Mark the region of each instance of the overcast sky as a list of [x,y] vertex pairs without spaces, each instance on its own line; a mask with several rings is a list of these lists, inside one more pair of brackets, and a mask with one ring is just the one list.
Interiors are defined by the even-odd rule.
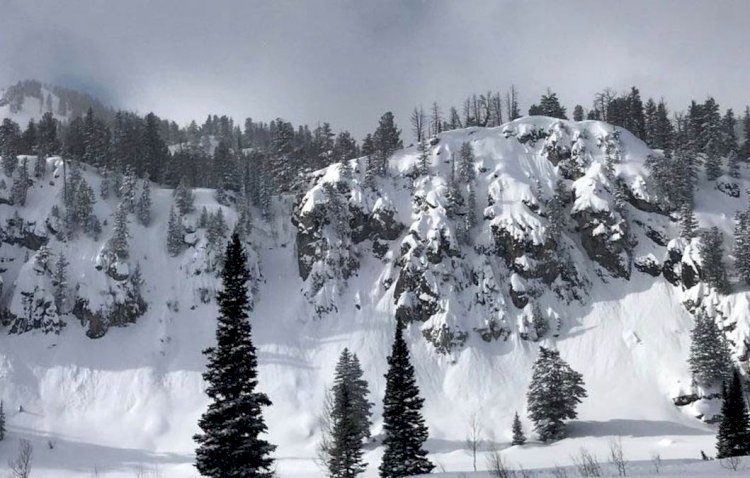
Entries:
[[335,129],[348,128],[359,137],[373,129],[382,111],[393,110],[403,129],[408,129],[408,113],[415,104],[459,105],[466,94],[489,90],[504,90],[513,83],[520,90],[523,110],[550,86],[570,110],[578,102],[589,108],[594,93],[608,86],[620,91],[637,84],[643,96],[664,96],[672,106],[682,110],[690,98],[712,94],[725,107],[741,108],[750,101],[750,1],[685,0],[417,1],[356,0],[346,1],[89,0],[0,0],[0,84],[5,85],[27,77],[88,90],[115,106],[155,113],[182,122],[211,113],[228,114],[240,121],[249,116],[267,121],[279,115],[295,123],[329,121]]

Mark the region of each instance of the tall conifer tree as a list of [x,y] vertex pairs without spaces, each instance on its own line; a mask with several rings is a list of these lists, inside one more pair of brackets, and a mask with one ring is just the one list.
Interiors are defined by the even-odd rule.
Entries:
[[225,264],[222,275],[223,287],[218,296],[219,314],[216,335],[216,346],[203,350],[209,362],[203,377],[208,385],[206,392],[211,400],[209,407],[198,422],[202,432],[193,437],[199,445],[196,451],[196,466],[202,475],[217,478],[264,478],[273,476],[273,460],[269,455],[277,448],[260,436],[267,431],[261,408],[272,404],[266,394],[258,391],[256,348],[253,344],[249,314],[250,307],[247,283],[250,277],[246,262],[246,256],[238,236],[234,233],[227,247]]
[[750,451],[750,418],[744,396],[741,378],[738,370],[734,367],[732,378],[723,396],[722,411],[722,417],[717,435],[717,458],[722,458],[747,455]]
[[395,478],[413,475],[430,473],[435,466],[426,458],[427,452],[422,446],[428,437],[428,431],[421,413],[424,400],[420,395],[416,380],[414,368],[410,361],[409,351],[403,336],[404,324],[398,320],[391,354],[388,358],[389,369],[386,375],[386,386],[383,415],[385,436],[383,440],[385,450],[379,470],[381,478]]

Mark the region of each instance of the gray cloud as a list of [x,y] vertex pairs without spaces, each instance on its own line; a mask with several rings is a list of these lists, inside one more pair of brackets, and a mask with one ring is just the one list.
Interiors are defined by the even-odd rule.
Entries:
[[211,113],[227,113],[239,120],[247,116],[267,120],[279,115],[296,122],[331,121],[335,128],[349,127],[358,137],[372,129],[382,111],[393,110],[405,130],[410,107],[438,100],[444,108],[460,102],[467,93],[507,88],[513,82],[520,90],[524,109],[549,86],[554,89],[569,108],[578,103],[589,106],[594,93],[608,86],[621,91],[635,83],[644,96],[665,96],[674,108],[682,109],[690,98],[713,94],[724,107],[742,108],[749,98],[744,89],[750,84],[750,57],[742,51],[750,42],[750,33],[745,24],[750,17],[750,1],[649,0],[631,1],[375,1],[249,1],[139,0],[123,2],[87,0],[47,1],[3,0],[0,4],[0,83],[5,84],[29,77],[91,90],[113,104],[144,112],[152,110],[182,122]]

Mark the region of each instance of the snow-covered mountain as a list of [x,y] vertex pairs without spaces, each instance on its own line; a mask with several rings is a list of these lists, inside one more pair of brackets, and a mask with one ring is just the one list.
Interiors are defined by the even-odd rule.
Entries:
[[[503,452],[526,467],[569,463],[571,451],[583,445],[603,455],[609,436],[622,435],[629,459],[692,458],[713,449],[713,431],[696,417],[711,419],[717,405],[692,384],[687,362],[692,313],[700,308],[716,319],[728,335],[736,360],[746,362],[750,331],[747,289],[735,283],[734,292],[721,297],[702,282],[698,239],[685,242],[660,193],[667,185],[654,183],[645,164],[654,152],[628,132],[596,121],[574,122],[531,116],[492,129],[472,128],[444,133],[433,139],[424,153],[411,146],[390,157],[386,177],[367,177],[364,157],[314,173],[304,194],[274,198],[269,221],[254,213],[246,239],[254,273],[254,333],[259,352],[261,386],[274,403],[265,413],[281,476],[323,476],[314,463],[320,407],[339,352],[346,346],[358,354],[371,387],[377,440],[386,364],[396,316],[408,322],[407,335],[425,404],[432,459],[449,470],[470,469],[463,442],[470,415],[480,414],[487,440],[502,448],[508,445],[513,413],[525,414],[525,393],[539,345],[554,347],[584,377],[588,394],[568,439],[542,448],[531,446]],[[202,390],[203,348],[212,343],[215,323],[216,253],[210,246],[200,211],[221,211],[230,229],[238,220],[237,207],[218,205],[211,190],[195,190],[195,210],[185,216],[184,250],[174,258],[167,254],[166,238],[173,191],[152,185],[152,223],[146,227],[129,214],[129,257],[114,264],[103,261],[119,199],[100,197],[102,177],[87,165],[79,173],[96,193],[95,212],[103,231],[63,238],[63,159],[49,158],[47,176],[33,180],[23,207],[10,201],[11,178],[0,175],[6,187],[0,190],[2,301],[6,334],[0,337],[0,395],[8,413],[9,437],[30,439],[35,445],[35,476],[131,475],[140,463],[167,476],[195,476],[192,436],[207,402]],[[701,227],[718,226],[724,233],[726,250],[731,251],[734,213],[747,207],[750,173],[742,168],[740,179],[699,180],[695,211]],[[69,262],[63,306],[57,307],[54,263],[61,251]],[[366,476],[375,476],[381,450],[372,444]],[[474,159],[462,162],[461,148],[470,143]],[[0,455],[9,456],[14,450],[7,439],[0,444]]]
[[38,121],[47,112],[52,113],[55,119],[63,122],[82,115],[91,107],[99,117],[109,117],[113,112],[96,99],[87,94],[58,86],[45,84],[35,80],[25,80],[0,90],[0,118],[9,118],[23,127],[31,120]]

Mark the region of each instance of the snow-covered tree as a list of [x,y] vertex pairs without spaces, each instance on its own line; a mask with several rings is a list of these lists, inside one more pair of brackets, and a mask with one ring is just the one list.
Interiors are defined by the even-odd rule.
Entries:
[[732,376],[728,388],[724,385],[721,413],[722,417],[717,435],[717,458],[719,459],[736,456],[742,456],[750,454],[750,418],[745,400],[744,391],[741,377],[737,368],[733,368]]
[[120,189],[120,197],[128,213],[134,213],[136,208],[137,182],[137,177],[133,168],[128,168],[125,173]]
[[17,123],[6,117],[0,125],[0,156],[2,156],[2,169],[6,176],[10,177],[16,168],[18,163],[17,158],[19,151],[21,136],[20,128]]
[[199,224],[197,224],[199,228],[207,228],[209,224],[210,218],[209,212],[205,206],[204,205],[199,216],[198,223]]
[[214,478],[239,477],[269,478],[273,476],[273,460],[269,455],[277,448],[261,436],[268,430],[262,415],[262,407],[270,406],[271,402],[266,394],[258,391],[257,354],[252,341],[249,317],[250,309],[247,284],[250,277],[246,264],[246,257],[238,236],[234,235],[226,249],[226,260],[222,276],[223,286],[217,297],[219,313],[216,335],[216,346],[204,350],[208,363],[203,377],[208,385],[206,392],[210,400],[208,409],[199,420],[200,433],[193,437],[198,444],[196,452],[196,466],[201,475]]
[[94,233],[95,226],[93,225],[94,213],[95,195],[93,190],[88,184],[85,179],[81,179],[75,191],[74,196],[73,208],[72,212],[75,224],[83,229],[87,233]]
[[521,424],[520,417],[516,411],[512,424],[512,438],[511,445],[523,445],[526,441],[526,437],[523,431],[522,422]]
[[714,227],[701,233],[701,244],[699,250],[702,263],[702,277],[710,286],[715,287],[718,292],[725,294],[729,292],[729,283],[727,278],[726,269],[723,263],[723,235],[718,228]]
[[58,315],[59,315],[67,311],[68,306],[67,301],[68,293],[67,270],[68,263],[63,252],[60,251],[56,260],[52,278],[53,292],[54,301]]
[[566,429],[564,420],[577,418],[576,406],[581,403],[581,399],[587,396],[581,374],[572,369],[568,363],[561,359],[559,351],[540,347],[539,356],[533,366],[532,377],[527,395],[529,418],[534,422],[535,428],[540,440],[545,441],[559,440],[566,436]]
[[128,243],[130,235],[128,230],[127,209],[123,201],[118,207],[118,208],[114,215],[112,235],[108,242],[107,246],[109,251],[114,254],[117,259],[122,260],[129,258],[129,243]]
[[698,226],[698,224],[693,207],[692,202],[687,202],[682,205],[680,212],[680,236],[686,239],[690,239],[695,237]]
[[732,366],[731,354],[726,340],[713,318],[709,317],[704,313],[700,312],[695,315],[695,325],[691,332],[691,342],[688,362],[693,376],[697,383],[708,386],[718,384],[730,377]]
[[166,243],[168,253],[173,257],[178,255],[184,248],[185,244],[184,239],[185,231],[179,216],[176,215],[173,208],[170,208],[170,212],[169,216]]
[[16,174],[11,189],[11,195],[14,205],[23,206],[25,205],[30,180],[28,168],[28,162],[25,157],[20,163],[21,165]]
[[142,191],[137,203],[136,209],[136,213],[139,223],[145,226],[149,226],[151,222],[151,196],[150,181],[146,178],[143,182]]
[[192,190],[188,185],[185,177],[183,177],[174,192],[175,202],[180,215],[185,215],[193,211],[194,207],[194,196]]
[[750,208],[748,210],[738,213],[735,220],[734,241],[734,253],[736,268],[739,275],[743,281],[750,285]]
[[383,444],[385,449],[379,470],[381,478],[398,478],[413,475],[430,473],[435,466],[427,459],[427,451],[422,447],[428,436],[428,431],[421,413],[424,401],[420,396],[419,388],[416,383],[415,371],[410,359],[408,348],[403,335],[404,324],[398,320],[391,354],[388,358],[389,369],[386,375],[386,386],[383,407]]
[[101,175],[100,190],[100,194],[101,198],[105,200],[109,198],[111,189],[112,188],[110,174],[108,168],[104,167],[106,168],[102,168]]

